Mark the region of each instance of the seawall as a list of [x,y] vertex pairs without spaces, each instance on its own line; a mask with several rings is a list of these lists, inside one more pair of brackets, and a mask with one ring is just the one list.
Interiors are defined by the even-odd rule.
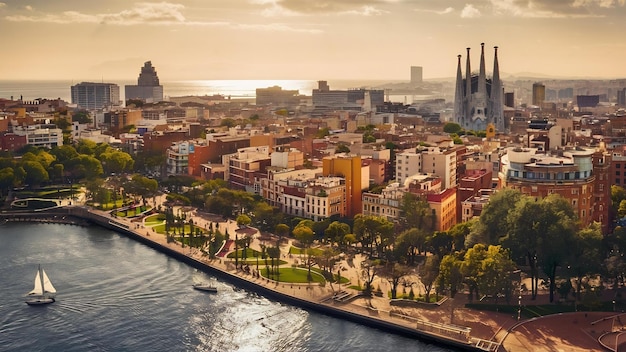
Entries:
[[254,282],[235,274],[222,269],[208,262],[201,261],[191,257],[179,251],[163,245],[141,234],[131,225],[91,210],[89,207],[75,207],[56,208],[52,211],[32,213],[0,213],[0,220],[22,219],[20,221],[36,221],[43,218],[48,222],[71,223],[81,225],[92,223],[121,233],[137,241],[200,270],[210,273],[237,286],[281,302],[306,309],[397,334],[417,339],[424,342],[433,343],[468,351],[483,351],[486,350],[467,342],[397,324],[384,319],[353,312],[347,309],[301,298],[275,290],[270,286]]

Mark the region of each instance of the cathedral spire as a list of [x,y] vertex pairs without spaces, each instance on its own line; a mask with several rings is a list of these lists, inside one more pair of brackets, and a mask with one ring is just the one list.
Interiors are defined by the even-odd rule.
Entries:
[[503,88],[502,83],[500,79],[499,72],[499,66],[497,52],[498,54],[498,46],[494,46],[494,61],[492,82],[491,93],[492,110],[493,121],[498,131],[504,131],[508,127],[505,121],[504,117]]
[[478,92],[482,97],[486,98],[487,94],[486,83],[485,61],[484,48],[484,43],[481,43],[481,49],[480,68],[478,82]]
[[457,58],[458,59],[457,64],[456,87],[455,91],[454,114],[455,121],[460,121],[464,115],[464,111],[463,106],[464,108],[463,80],[461,68],[461,59],[462,55],[458,55]]
[[471,90],[471,74],[470,55],[470,47],[466,48],[467,52],[466,63],[466,84],[465,97],[470,98],[472,93]]

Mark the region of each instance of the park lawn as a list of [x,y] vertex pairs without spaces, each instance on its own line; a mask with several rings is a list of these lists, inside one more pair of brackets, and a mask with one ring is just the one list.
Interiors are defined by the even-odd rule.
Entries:
[[[309,283],[307,276],[308,273],[307,269],[301,268],[289,267],[291,268],[279,268],[279,275],[278,280],[279,282],[294,283]],[[322,275],[312,270],[311,274],[313,282],[318,283],[325,283],[326,281]],[[267,270],[260,267],[259,271],[263,277],[267,277]],[[276,281],[276,276],[272,275],[271,279]]]
[[[146,226],[151,226],[155,225],[162,224],[164,220],[164,215],[160,214],[154,214],[145,218],[144,222]],[[158,218],[161,217],[161,219]]]
[[[305,255],[306,253],[306,249],[296,247],[292,246],[289,251],[290,254],[301,255]],[[322,256],[324,251],[318,248],[310,248],[309,250],[311,255],[314,256]]]
[[[250,248],[246,248],[246,258],[260,257],[261,253],[258,251],[254,250]],[[241,249],[237,250],[237,255],[240,260],[243,256],[243,251],[244,250]],[[227,255],[228,258],[235,258],[235,252],[232,252]],[[256,258],[255,261],[256,263]]]
[[140,206],[133,209],[129,209],[128,214],[129,215],[125,215],[128,213],[125,211],[119,211],[115,213],[116,216],[121,217],[131,217],[139,215],[145,212],[150,209],[151,208],[149,208],[145,206]]
[[[257,262],[257,259],[248,257],[244,262],[240,257],[239,259],[239,263],[243,263],[252,266],[256,266]],[[263,259],[259,257],[258,260],[259,270],[266,265],[265,259]],[[278,260],[278,265],[282,265],[287,264],[287,262],[282,260]],[[268,257],[267,261],[267,265],[271,265],[271,261]],[[234,257],[230,259],[234,259]],[[276,259],[275,262],[276,264]]]
[[[165,234],[165,225],[164,223],[151,227],[155,230],[154,231],[160,234]],[[176,233],[177,235],[180,231],[180,228],[171,227],[170,229],[170,233],[172,234]],[[189,225],[185,223],[184,231],[186,235],[188,235],[191,229]],[[195,229],[199,227],[195,226],[194,227],[194,232],[196,231]]]
[[99,209],[104,210],[114,209],[117,208],[122,207],[123,203],[123,200],[121,199],[114,202],[112,202],[100,204],[98,206]]

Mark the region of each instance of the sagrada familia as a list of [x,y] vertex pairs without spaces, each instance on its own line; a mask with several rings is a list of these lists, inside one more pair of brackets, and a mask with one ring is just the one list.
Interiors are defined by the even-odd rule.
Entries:
[[509,125],[505,123],[504,114],[504,99],[503,86],[500,79],[497,52],[498,46],[494,47],[495,50],[493,72],[491,80],[486,77],[484,48],[484,43],[481,43],[481,50],[480,67],[478,75],[471,73],[470,56],[470,48],[467,48],[466,69],[465,78],[463,78],[461,67],[461,55],[458,55],[458,62],[455,93],[454,112],[454,120],[463,128],[467,130],[483,131],[487,130],[488,126],[493,126],[498,132],[504,132]]

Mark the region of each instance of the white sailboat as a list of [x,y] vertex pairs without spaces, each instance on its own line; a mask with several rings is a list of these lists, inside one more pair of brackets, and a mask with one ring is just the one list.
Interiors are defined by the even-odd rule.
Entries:
[[35,277],[34,284],[34,289],[26,295],[30,298],[25,302],[29,305],[40,305],[47,304],[55,302],[54,294],[56,293],[56,290],[45,272],[39,264],[38,270]]

